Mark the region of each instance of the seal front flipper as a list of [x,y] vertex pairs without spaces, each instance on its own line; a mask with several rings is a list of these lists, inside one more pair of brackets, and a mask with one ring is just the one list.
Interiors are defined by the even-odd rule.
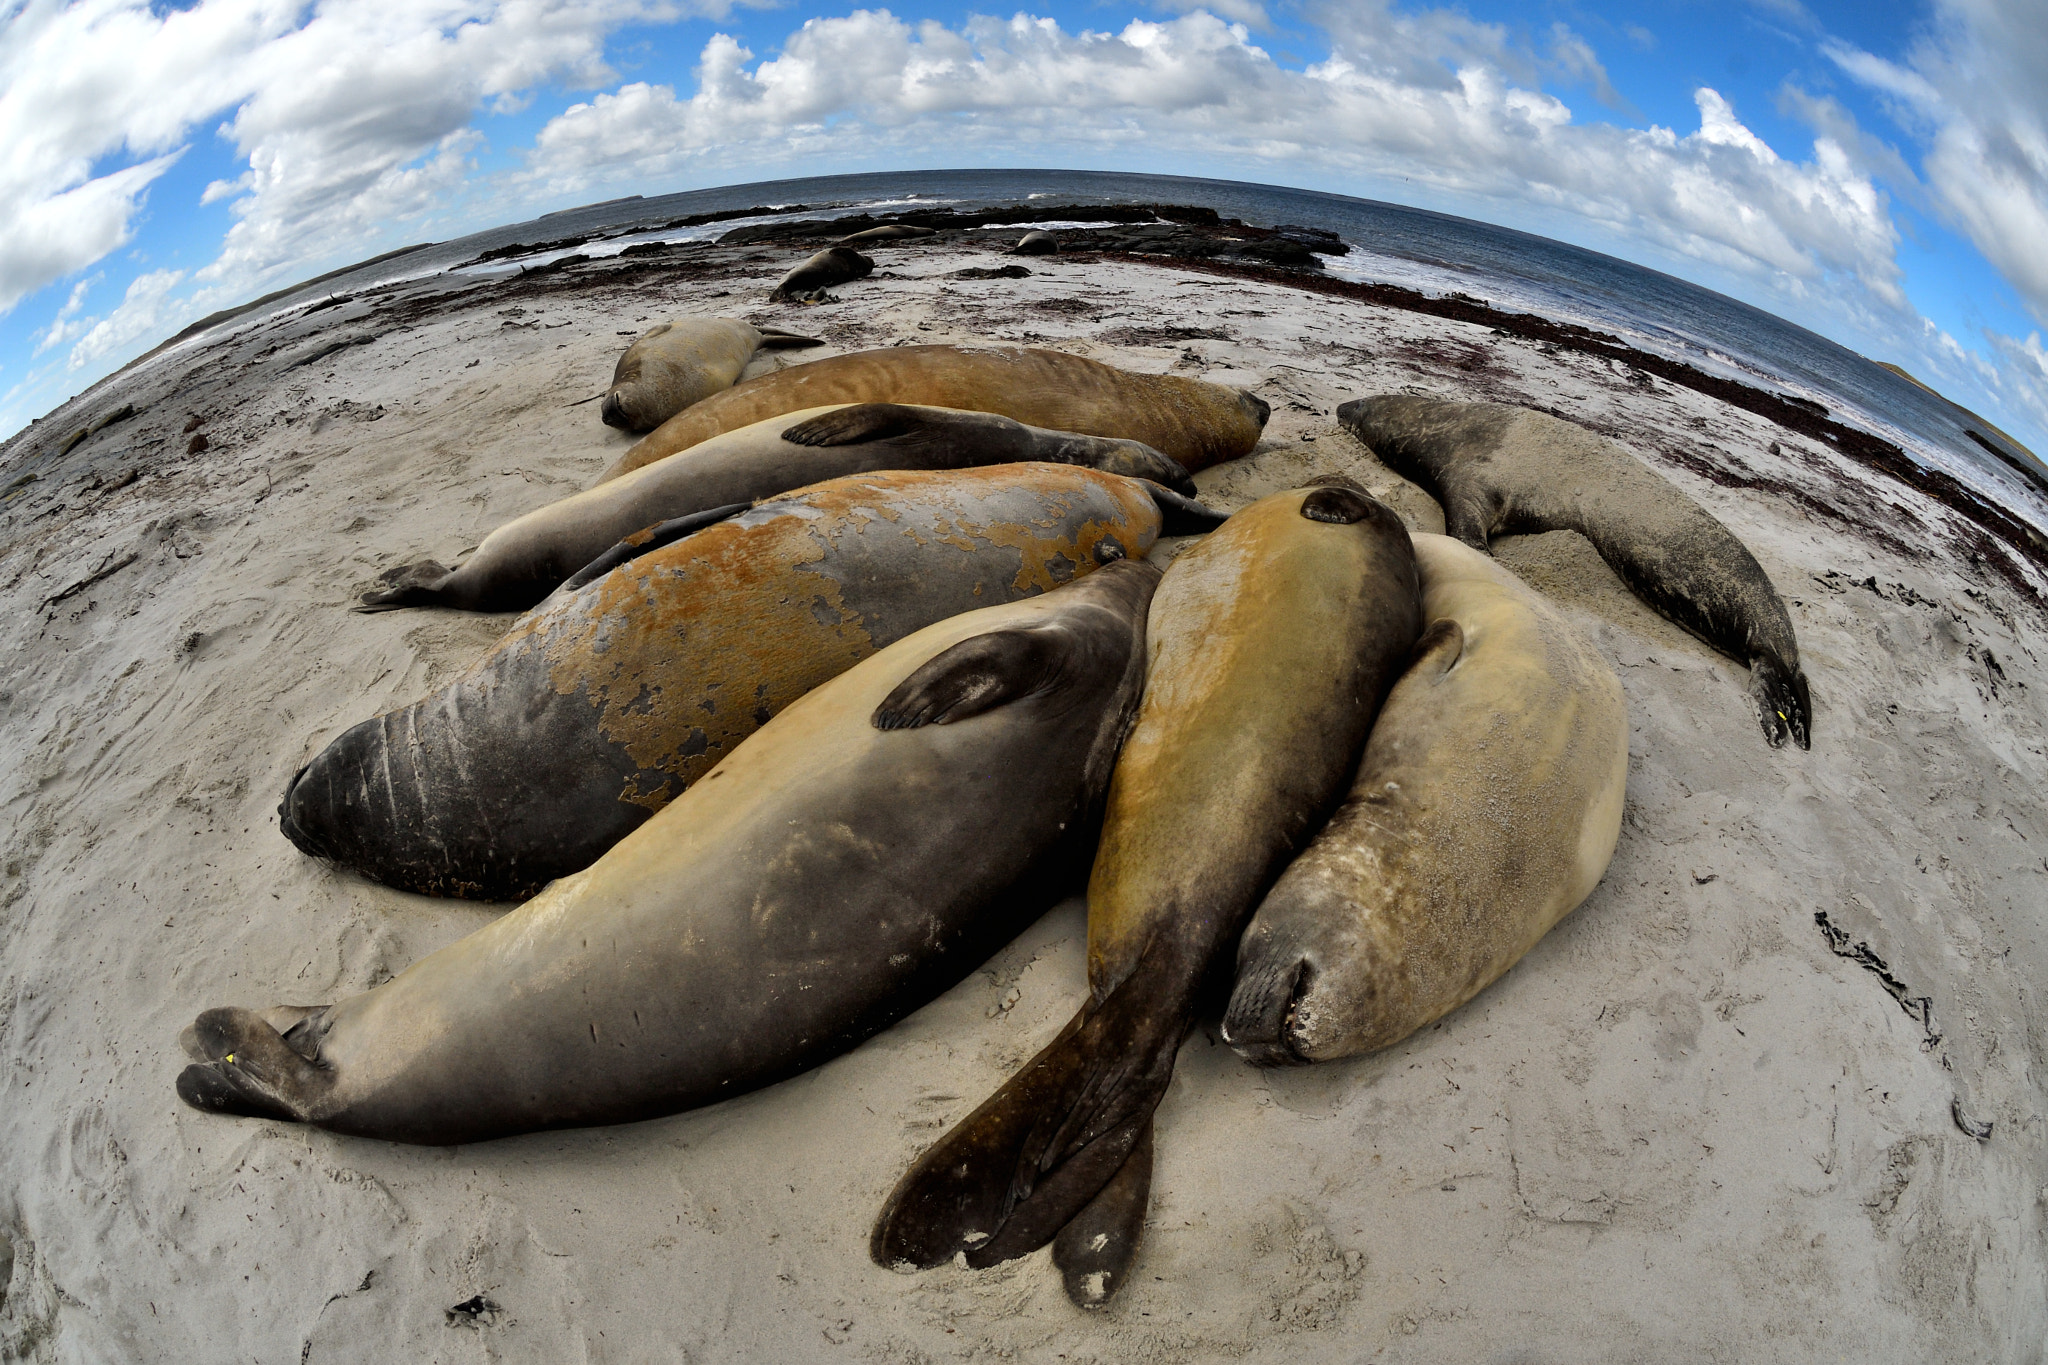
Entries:
[[188,1066],[177,1080],[177,1094],[190,1105],[204,1111],[305,1122],[314,1104],[333,1084],[333,1073],[293,1048],[262,1014],[246,1009],[217,1007],[200,1014],[183,1039],[189,1052],[212,1059]]
[[1153,1156],[1153,1125],[1149,1119],[1121,1169],[1055,1237],[1052,1249],[1053,1264],[1060,1270],[1067,1296],[1080,1308],[1092,1310],[1104,1307],[1126,1280],[1141,1244],[1149,1198]]
[[1810,724],[1811,706],[1807,680],[1802,670],[1788,670],[1772,656],[1758,655],[1751,660],[1750,700],[1768,743],[1774,748],[1782,747],[1788,735],[1801,750],[1810,749]]
[[619,542],[568,578],[562,585],[563,591],[574,591],[589,584],[617,567],[749,509],[750,502],[726,505],[659,523]]
[[438,562],[428,560],[388,570],[379,577],[383,589],[362,593],[356,612],[371,613],[408,607],[442,604],[446,583],[454,574]]
[[830,447],[901,438],[930,427],[930,419],[914,407],[896,403],[858,403],[797,422],[781,433],[782,439],[792,444],[810,447]]
[[959,721],[992,710],[1056,681],[1072,640],[1058,628],[995,631],[962,642],[938,654],[902,681],[876,708],[871,723],[879,730],[898,730]]

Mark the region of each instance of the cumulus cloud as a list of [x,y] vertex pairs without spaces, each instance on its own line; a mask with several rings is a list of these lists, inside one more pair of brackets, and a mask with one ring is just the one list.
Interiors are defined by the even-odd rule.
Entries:
[[1836,41],[1822,48],[1842,71],[1881,97],[1900,126],[1919,138],[1922,148],[1922,176],[1939,210],[1965,233],[1987,260],[2017,289],[2036,318],[2048,323],[2048,158],[2048,29],[2038,5],[2011,5],[1992,0],[1938,0],[1934,26],[1897,63]]
[[809,21],[766,61],[722,34],[703,48],[693,94],[641,81],[567,109],[538,134],[527,175],[558,193],[619,181],[711,175],[771,158],[880,157],[892,146],[952,146],[1039,159],[1051,148],[1099,153],[1151,148],[1272,164],[1295,176],[1310,168],[1424,183],[1451,195],[1536,203],[1746,275],[1812,289],[1834,279],[1853,279],[1885,308],[1903,309],[1894,229],[1884,196],[1835,139],[1819,137],[1804,161],[1783,157],[1749,129],[1717,91],[1698,90],[1699,128],[1688,133],[1577,122],[1567,104],[1533,86],[1545,61],[1564,60],[1586,84],[1607,85],[1595,54],[1564,27],[1552,31],[1550,55],[1515,48],[1506,31],[1450,11],[1397,12],[1385,5],[1348,5],[1321,12],[1332,55],[1300,73],[1279,67],[1244,27],[1202,10],[1166,21],[1133,21],[1117,33],[1068,32],[1048,18],[972,19],[956,28],[870,11]]
[[596,85],[612,78],[601,57],[605,36],[623,23],[727,13],[727,0],[206,0],[177,10],[136,0],[18,0],[0,33],[0,314],[43,286],[89,266],[130,239],[148,189],[214,120],[249,168],[242,177],[209,185],[202,203],[232,196],[237,222],[206,278],[244,287],[364,238],[443,199],[462,179],[477,108],[553,78]]
[[169,319],[175,306],[170,303],[170,292],[184,279],[185,271],[159,270],[145,273],[132,280],[120,305],[104,318],[86,319],[89,324],[68,357],[68,367],[75,371],[141,340],[152,339],[170,329]]

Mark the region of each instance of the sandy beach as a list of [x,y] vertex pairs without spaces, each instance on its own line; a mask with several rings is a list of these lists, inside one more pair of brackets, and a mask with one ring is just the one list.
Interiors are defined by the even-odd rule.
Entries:
[[[33,1361],[1142,1362],[2011,1362],[2048,1360],[2048,679],[2042,563],[1930,494],[1760,413],[1599,354],[1256,275],[1100,254],[1031,260],[1029,278],[955,279],[956,270],[1005,264],[985,245],[950,240],[875,248],[877,273],[816,306],[766,304],[768,289],[810,246],[715,246],[497,275],[449,274],[266,317],[163,350],[15,438],[0,455],[4,853],[0,917],[0,1359]],[[175,1098],[179,1030],[206,1006],[325,1002],[366,989],[504,909],[404,895],[303,857],[278,832],[274,808],[290,775],[343,728],[437,688],[494,642],[512,617],[347,610],[382,569],[425,556],[452,563],[499,524],[588,485],[633,439],[600,425],[595,403],[621,350],[655,321],[734,315],[826,339],[823,349],[759,355],[751,372],[866,347],[997,338],[1254,389],[1274,410],[1258,452],[1197,477],[1206,499],[1230,509],[1323,472],[1350,473],[1420,530],[1442,530],[1440,509],[1336,425],[1339,401],[1392,390],[1529,404],[1618,439],[1722,519],[1756,554],[1791,608],[1815,705],[1812,751],[1769,750],[1744,704],[1745,672],[1638,603],[1575,532],[1500,540],[1497,557],[1560,605],[1617,668],[1631,713],[1629,799],[1618,852],[1595,894],[1477,1001],[1382,1055],[1274,1073],[1244,1066],[1205,1019],[1186,1044],[1162,1111],[1149,1235],[1129,1288],[1099,1315],[1074,1309],[1043,1252],[994,1270],[896,1274],[869,1262],[868,1227],[905,1165],[1052,1036],[1085,995],[1084,906],[1069,899],[942,999],[825,1068],[711,1109],[636,1125],[426,1150],[190,1111]],[[128,404],[136,410],[60,455],[62,436]]]

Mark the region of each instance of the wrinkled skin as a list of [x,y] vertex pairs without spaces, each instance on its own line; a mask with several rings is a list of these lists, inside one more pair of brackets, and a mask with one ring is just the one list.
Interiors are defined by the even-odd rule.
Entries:
[[1446,536],[1415,535],[1427,627],[1415,657],[1382,706],[1346,801],[1260,904],[1239,946],[1234,990],[1224,1023],[1224,1038],[1251,1062],[1270,1065],[1329,1060],[1388,1047],[1468,1001],[1506,971],[1598,885],[1618,841],[1628,763],[1628,721],[1620,682],[1592,645],[1544,600],[1491,559]]
[[1136,374],[1068,353],[1002,345],[930,345],[883,348],[824,358],[750,379],[677,415],[623,454],[599,480],[610,480],[739,427],[798,410],[840,403],[888,402],[993,412],[1042,429],[1140,441],[1193,472],[1252,451],[1271,412],[1255,395],[1180,376]]
[[481,899],[515,899],[590,863],[719,762],[733,747],[806,692],[926,625],[966,610],[1034,595],[1094,571],[1105,554],[1142,558],[1164,523],[1153,485],[1075,467],[1032,464],[943,472],[886,472],[839,479],[774,500],[667,544],[649,539],[643,552],[581,586],[567,586],[524,618],[476,665],[433,696],[346,730],[293,779],[280,808],[280,828],[303,850],[404,890]]
[[1750,669],[1749,702],[1769,745],[1779,748],[1789,738],[1802,749],[1810,747],[1811,702],[1792,623],[1777,590],[1747,547],[1705,509],[1621,447],[1567,421],[1519,407],[1385,394],[1340,405],[1339,420],[1392,468],[1431,491],[1443,506],[1448,534],[1483,552],[1493,535],[1569,529],[1583,533],[1626,585],[1651,608]]
[[696,786],[590,868],[366,993],[319,1009],[211,1009],[200,1015],[183,1040],[195,1062],[178,1079],[180,1097],[201,1110],[303,1122],[350,1134],[417,1143],[465,1143],[531,1130],[637,1121],[728,1098],[830,1059],[948,988],[1027,924],[1086,859],[1103,790],[1142,685],[1145,612],[1159,573],[1146,563],[1116,562],[1086,579],[1032,600],[961,614],[916,633],[804,697],[732,753]]

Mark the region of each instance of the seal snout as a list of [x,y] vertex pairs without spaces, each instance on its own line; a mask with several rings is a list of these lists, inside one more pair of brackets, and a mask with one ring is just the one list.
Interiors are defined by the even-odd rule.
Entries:
[[1271,413],[1270,404],[1249,391],[1243,391],[1242,396],[1246,405],[1253,414],[1260,428],[1263,429],[1268,423]]
[[306,778],[313,765],[309,763],[298,770],[288,784],[278,809],[279,826],[282,833],[300,850],[310,856],[328,858],[332,856],[324,841],[316,832],[316,827],[324,823],[312,801]]
[[1282,954],[1267,963],[1241,969],[1222,1025],[1223,1039],[1249,1063],[1264,1067],[1302,1065],[1312,1060],[1302,1049],[1302,1033],[1306,1018],[1301,1004],[1315,983],[1316,968],[1308,954]]

